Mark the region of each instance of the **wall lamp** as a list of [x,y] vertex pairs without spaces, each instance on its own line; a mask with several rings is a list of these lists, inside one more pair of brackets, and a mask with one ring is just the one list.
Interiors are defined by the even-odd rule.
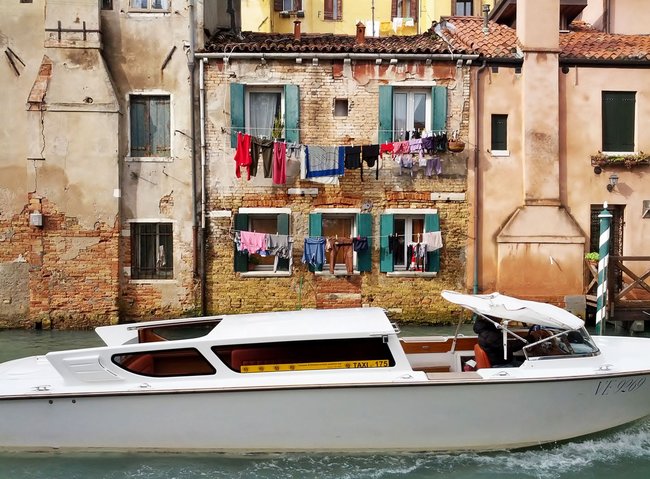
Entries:
[[618,182],[618,177],[619,176],[614,173],[609,176],[609,183],[607,186],[607,191],[612,192],[615,188]]

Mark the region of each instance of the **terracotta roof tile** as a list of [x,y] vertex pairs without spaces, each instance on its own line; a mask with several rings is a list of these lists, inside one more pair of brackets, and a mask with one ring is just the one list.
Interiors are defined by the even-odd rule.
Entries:
[[[225,32],[216,33],[206,45],[205,51],[220,53],[243,52],[258,53],[262,52],[291,53],[345,53],[450,54],[478,54],[486,58],[519,59],[518,42],[515,29],[493,22],[488,23],[488,33],[483,33],[483,19],[479,17],[444,17],[441,22],[422,34],[410,36],[366,37],[364,44],[356,44],[356,37],[351,35],[317,34],[302,33],[301,40],[294,40],[293,34],[242,32],[241,36]],[[560,33],[560,58],[565,59],[628,61],[633,62],[650,61],[650,35],[631,35],[607,34],[594,29],[584,22],[573,22],[570,32]]]
[[[366,37],[363,44],[356,44],[356,37],[351,35],[317,34],[301,33],[301,40],[295,40],[293,34],[243,32],[238,36],[225,32],[218,32],[206,44],[205,52],[248,52],[253,53],[266,52],[289,53],[397,53],[408,54],[450,54],[449,46],[431,30],[421,34],[410,36]],[[467,48],[460,43],[453,53],[462,54],[468,53]]]

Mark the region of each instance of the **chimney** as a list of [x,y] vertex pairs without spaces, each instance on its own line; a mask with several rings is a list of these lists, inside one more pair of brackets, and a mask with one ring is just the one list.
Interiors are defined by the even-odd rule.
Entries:
[[365,42],[365,32],[366,28],[364,24],[362,22],[358,22],[356,25],[356,44],[359,45],[363,45]]
[[301,40],[301,21],[299,20],[295,20],[294,23],[294,40],[299,41]]
[[482,11],[484,19],[482,32],[485,34],[489,34],[489,25],[488,20],[490,9],[490,5],[488,4],[483,4],[482,7]]

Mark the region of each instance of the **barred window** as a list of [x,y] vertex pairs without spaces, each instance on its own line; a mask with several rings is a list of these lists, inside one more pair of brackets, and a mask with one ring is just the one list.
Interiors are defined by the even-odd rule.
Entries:
[[132,258],[131,275],[132,279],[173,279],[173,254],[172,223],[132,223]]

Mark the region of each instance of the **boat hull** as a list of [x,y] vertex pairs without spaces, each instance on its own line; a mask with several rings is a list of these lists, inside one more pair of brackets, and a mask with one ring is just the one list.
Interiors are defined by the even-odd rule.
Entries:
[[650,379],[646,374],[543,380],[478,380],[474,382],[436,381],[403,383],[225,390],[221,389],[180,392],[146,390],[142,392],[105,395],[50,396],[0,399],[0,447],[40,449],[55,448],[99,448],[115,450],[134,449],[244,451],[377,451],[382,450],[433,451],[488,450],[524,447],[583,436],[632,422],[650,414]]

